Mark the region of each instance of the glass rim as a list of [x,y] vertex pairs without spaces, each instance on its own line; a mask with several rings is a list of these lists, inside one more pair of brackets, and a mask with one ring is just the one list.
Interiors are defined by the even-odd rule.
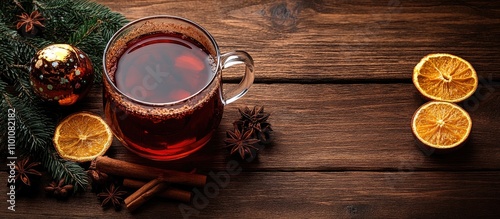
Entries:
[[[177,16],[167,15],[153,15],[151,16],[143,17],[132,21],[126,24],[113,34],[106,45],[103,54],[103,72],[105,75],[106,81],[110,84],[111,88],[118,92],[119,94],[132,101],[146,106],[160,107],[165,106],[173,105],[184,102],[190,99],[195,97],[207,89],[214,81],[217,76],[220,66],[220,53],[219,48],[215,40],[211,34],[204,28],[200,25],[195,22],[185,18]],[[129,27],[141,22],[154,19],[171,19],[181,21],[186,23],[194,27],[199,30],[209,39],[210,43],[214,46],[216,54],[216,71],[212,76],[209,82],[202,88],[188,97],[179,100],[167,102],[157,103],[149,102],[140,100],[130,96],[120,90],[116,85],[111,79],[106,67],[106,56],[109,49],[111,45],[121,33],[128,29]]]

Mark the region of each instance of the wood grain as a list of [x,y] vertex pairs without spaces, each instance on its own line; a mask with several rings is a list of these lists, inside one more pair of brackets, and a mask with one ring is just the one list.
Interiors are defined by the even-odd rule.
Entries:
[[[419,170],[500,170],[500,149],[497,144],[500,140],[500,136],[491,133],[500,133],[500,93],[500,85],[483,85],[493,90],[482,89],[462,106],[469,111],[473,121],[473,128],[469,141],[465,147],[455,153],[429,157],[416,146],[410,128],[410,120],[416,109],[425,102],[413,85],[404,84],[255,84],[243,98],[227,106],[220,126],[214,138],[204,149],[184,160],[164,163],[147,161],[127,151],[120,143],[115,141],[108,155],[115,158],[142,163],[158,165],[173,168],[178,168],[188,171],[194,168],[203,170],[224,169],[227,161],[227,152],[224,147],[225,130],[232,128],[231,123],[240,117],[237,109],[245,106],[264,105],[266,110],[271,113],[270,121],[275,129],[273,133],[273,144],[268,146],[261,151],[258,161],[247,166],[247,170],[278,170],[282,171],[311,170],[327,171],[332,170],[397,170],[403,168]],[[90,95],[89,100],[77,108],[102,113],[101,91],[97,87]],[[482,95],[486,98],[479,100]]]
[[[500,214],[498,206],[500,202],[500,175],[496,172],[423,172],[403,171],[399,172],[259,172],[243,173],[231,177],[227,187],[217,189],[207,193],[202,188],[200,193],[209,195],[206,204],[199,198],[194,199],[198,204],[192,205],[200,218],[233,218],[237,217],[266,218],[373,218],[426,218],[430,216],[438,218],[494,218]],[[132,215],[128,211],[101,210],[94,193],[86,193],[82,196],[77,196],[63,202],[48,198],[41,193],[33,198],[19,198],[15,218],[29,218],[35,215],[52,218],[182,218],[178,203],[154,198]],[[6,212],[6,205],[3,201],[1,212]],[[0,187],[0,192],[6,194],[6,187]],[[5,173],[0,173],[1,178],[7,177]]]
[[[281,0],[259,1],[192,1],[188,3],[181,1],[150,0],[146,1],[123,1],[99,0],[98,2],[126,15],[130,19],[159,14],[167,14],[185,17],[200,24],[213,34],[221,47],[221,51],[246,50],[255,58],[257,82],[311,82],[352,81],[409,80],[414,67],[422,57],[430,53],[450,53],[458,55],[472,63],[480,75],[500,79],[500,36],[500,1],[457,1],[447,0],[426,2],[412,1],[379,1],[363,0],[351,1],[345,0],[333,1],[309,0],[293,1]],[[228,76],[234,80],[242,74],[235,72]]]
[[[201,173],[222,173],[229,162],[237,162],[243,173],[231,177],[228,185],[207,201],[209,205],[197,209],[200,218],[426,218],[497,218],[500,213],[500,146],[500,83],[500,15],[500,1],[474,1],[434,0],[430,1],[318,0],[182,1],[166,0],[123,1],[95,0],[132,19],[158,14],[167,14],[185,17],[202,25],[215,37],[222,51],[245,50],[254,57],[257,81],[243,98],[227,106],[219,129],[208,145],[188,158],[172,162],[150,162],[129,152],[116,140],[106,155],[115,158],[162,168],[189,171],[196,169]],[[413,68],[425,54],[438,52],[454,53],[471,62],[482,79],[479,91],[461,106],[469,112],[473,121],[472,133],[466,146],[452,154],[428,156],[415,145],[410,128],[410,120],[415,110],[425,102],[410,82]],[[61,201],[48,198],[41,192],[30,197],[16,196],[16,213],[8,212],[6,202],[1,205],[0,218],[180,218],[179,202],[154,199],[137,212],[102,210],[94,194],[89,192]],[[273,143],[262,149],[258,158],[251,164],[228,156],[223,142],[225,132],[238,117],[237,108],[262,104],[271,115]],[[73,106],[61,109],[62,115],[87,110],[102,115],[102,86],[94,86],[90,94],[82,101]],[[234,86],[241,76],[241,67],[224,70],[225,86]],[[1,171],[0,181],[6,182],[7,174]],[[6,194],[6,187],[0,185],[0,193]]]

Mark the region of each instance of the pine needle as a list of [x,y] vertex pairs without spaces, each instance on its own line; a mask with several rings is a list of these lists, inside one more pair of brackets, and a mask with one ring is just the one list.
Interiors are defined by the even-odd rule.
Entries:
[[[123,15],[113,12],[108,8],[97,3],[85,0],[16,0],[3,2],[0,5],[0,119],[6,122],[8,109],[15,109],[16,135],[16,154],[29,154],[42,161],[42,163],[54,179],[58,180],[62,179],[75,186],[74,192],[84,190],[88,184],[88,179],[84,169],[76,163],[61,159],[54,150],[52,140],[57,118],[54,114],[60,113],[44,103],[33,93],[29,80],[29,66],[32,58],[38,49],[54,43],[70,43],[84,51],[92,61],[95,73],[95,84],[101,83],[103,51],[112,34],[127,22]],[[41,35],[31,38],[21,36],[15,28],[15,24],[20,14],[24,12],[31,12],[38,9],[45,19],[44,28]],[[4,149],[7,145],[6,136],[6,126],[0,126],[0,148],[2,153],[6,153]]]
[[73,185],[75,189],[73,190],[75,193],[79,191],[85,191],[88,185],[88,177],[84,169],[76,163],[62,159],[58,156],[54,149],[50,148],[51,149],[41,151],[41,160],[43,165],[53,177],[55,181],[58,181],[65,178],[65,183]]

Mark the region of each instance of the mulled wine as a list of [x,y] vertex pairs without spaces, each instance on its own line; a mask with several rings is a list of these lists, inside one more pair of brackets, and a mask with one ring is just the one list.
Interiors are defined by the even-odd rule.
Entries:
[[[130,150],[141,156],[155,160],[172,160],[184,157],[198,150],[208,142],[221,120],[224,106],[244,95],[254,80],[253,61],[247,53],[240,51],[220,55],[217,45],[208,32],[191,21],[182,18],[167,16],[156,16],[136,20],[123,27],[113,36],[104,52],[104,88],[103,95],[105,118],[120,142]],[[227,92],[222,93],[222,69],[243,62],[246,66],[245,76],[240,84]]]
[[202,90],[210,81],[216,73],[214,71],[215,65],[214,60],[207,52],[200,43],[184,35],[176,33],[156,33],[146,35],[128,43],[126,49],[118,60],[117,67],[114,77],[115,85],[123,92],[130,97],[144,102],[155,103],[165,103],[177,101],[184,99]]
[[[115,64],[115,71],[111,72],[114,84],[125,95],[136,101],[155,104],[167,104],[173,102],[182,101],[201,91],[209,84],[216,74],[214,60],[203,46],[193,39],[178,33],[156,33],[144,35],[128,43]],[[131,110],[124,104],[106,97],[105,110],[106,118],[110,120],[115,133],[119,133],[117,137],[123,140],[131,150],[155,159],[167,159],[174,153],[176,157],[185,155],[181,152],[188,152],[207,142],[218,125],[222,116],[223,106],[219,91],[216,87],[202,97],[180,109],[170,109],[167,113],[162,109],[139,108]]]

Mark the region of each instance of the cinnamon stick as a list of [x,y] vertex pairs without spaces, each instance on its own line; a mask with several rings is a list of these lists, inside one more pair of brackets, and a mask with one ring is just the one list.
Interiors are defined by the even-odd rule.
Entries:
[[[157,196],[164,198],[176,200],[187,203],[191,202],[192,194],[191,192],[175,188],[171,187],[167,188],[163,191],[158,193]],[[147,183],[142,181],[130,179],[128,179],[127,178],[123,180],[123,186],[126,187],[131,188],[138,189],[142,187]]]
[[125,205],[128,210],[133,211],[139,207],[151,198],[156,194],[162,191],[167,187],[167,183],[162,180],[158,179],[153,179],[140,188],[135,192],[129,196],[124,200]]
[[108,174],[120,176],[127,178],[132,178],[150,180],[155,179],[162,175],[165,181],[172,183],[188,185],[192,186],[201,187],[205,186],[207,178],[205,175],[189,173],[171,170],[167,170],[153,167],[145,166],[128,162],[110,158],[106,156],[100,156],[92,161],[92,166],[97,170]]

